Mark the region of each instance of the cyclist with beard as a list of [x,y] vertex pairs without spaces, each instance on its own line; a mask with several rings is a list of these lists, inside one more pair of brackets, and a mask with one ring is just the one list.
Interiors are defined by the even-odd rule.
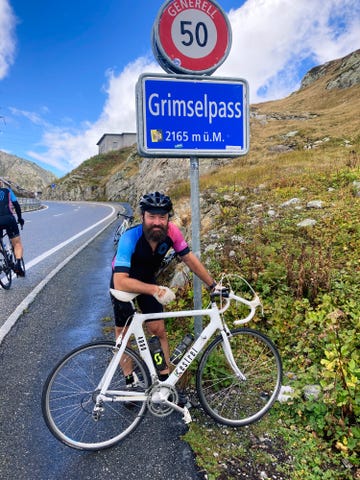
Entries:
[[[216,283],[199,259],[191,251],[180,230],[170,219],[173,213],[173,208],[171,200],[168,196],[158,192],[153,192],[144,195],[140,201],[142,223],[134,226],[127,230],[120,238],[116,255],[113,262],[113,271],[111,283],[111,287],[123,291],[141,294],[135,298],[142,313],[154,313],[163,311],[163,305],[172,301],[175,297],[174,293],[167,287],[156,285],[155,275],[162,261],[169,249],[173,248],[180,258],[209,288],[213,288]],[[159,379],[165,381],[169,373],[169,348],[164,319],[147,321],[147,329],[150,334],[159,337],[167,366],[160,372]],[[130,302],[122,302],[111,296],[114,311],[116,339],[123,330],[126,322],[133,313],[133,308]],[[127,384],[131,385],[134,381],[131,365],[122,365]]]

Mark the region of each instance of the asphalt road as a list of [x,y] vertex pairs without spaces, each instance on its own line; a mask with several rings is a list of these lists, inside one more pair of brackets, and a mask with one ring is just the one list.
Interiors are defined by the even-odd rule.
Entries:
[[115,479],[190,480],[203,478],[197,470],[191,449],[180,437],[188,430],[177,411],[162,419],[154,417],[149,413],[137,429],[117,445],[109,449],[97,452],[78,451],[64,445],[54,438],[48,430],[42,417],[41,406],[42,387],[50,370],[61,357],[71,349],[89,341],[108,337],[104,327],[112,325],[112,320],[103,320],[112,315],[108,289],[112,251],[112,226],[110,226],[69,262],[46,284],[6,336],[0,345],[1,378],[0,401],[0,479],[5,480],[60,480]]
[[25,225],[21,235],[24,248],[24,257],[27,273],[26,278],[17,278],[13,275],[13,281],[10,290],[4,290],[0,287],[0,343],[21,312],[27,308],[33,297],[55,272],[95,236],[114,221],[116,212],[124,207],[122,205],[100,204],[80,202],[45,202],[46,208],[36,211],[24,213]]

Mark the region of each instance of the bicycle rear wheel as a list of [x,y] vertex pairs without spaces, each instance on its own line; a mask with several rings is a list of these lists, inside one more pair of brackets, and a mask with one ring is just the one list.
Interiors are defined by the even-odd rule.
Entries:
[[12,281],[12,274],[11,267],[10,265],[7,257],[1,249],[0,250],[0,284],[3,288],[7,290],[10,289]]
[[270,409],[277,397],[281,387],[282,373],[282,366],[280,356],[274,344],[262,333],[249,329],[237,329],[232,331],[229,340],[236,365],[246,378],[242,380],[238,378],[229,364],[225,356],[222,337],[218,336],[206,349],[201,359],[198,369],[196,383],[199,399],[205,411],[216,421],[223,424],[236,427],[250,424],[258,420]]
[[[97,393],[96,388],[114,354],[114,342],[103,341],[88,344],[74,350],[64,357],[51,372],[44,385],[42,397],[42,410],[45,421],[52,434],[60,441],[73,448],[85,450],[99,450],[112,446],[134,430],[142,419],[146,408],[146,401],[128,402],[121,401],[103,402],[103,410],[99,419],[94,419],[93,411],[96,401]],[[136,352],[127,348],[125,352],[133,363],[134,371],[139,379],[137,391],[142,391],[148,388],[150,381],[148,369]],[[110,384],[109,390],[125,390],[125,378],[119,366]]]

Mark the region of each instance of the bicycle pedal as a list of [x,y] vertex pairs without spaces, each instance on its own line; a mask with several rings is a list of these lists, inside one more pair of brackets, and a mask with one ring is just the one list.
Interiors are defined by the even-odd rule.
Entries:
[[185,424],[188,424],[192,422],[192,418],[190,413],[187,407],[185,406],[183,409],[183,419]]

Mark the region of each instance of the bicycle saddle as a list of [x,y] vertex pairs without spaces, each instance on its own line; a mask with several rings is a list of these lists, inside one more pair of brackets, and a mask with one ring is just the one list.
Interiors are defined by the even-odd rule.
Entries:
[[110,289],[110,293],[118,300],[124,302],[128,302],[132,301],[135,297],[139,295],[140,294],[136,293],[127,292],[111,288]]

